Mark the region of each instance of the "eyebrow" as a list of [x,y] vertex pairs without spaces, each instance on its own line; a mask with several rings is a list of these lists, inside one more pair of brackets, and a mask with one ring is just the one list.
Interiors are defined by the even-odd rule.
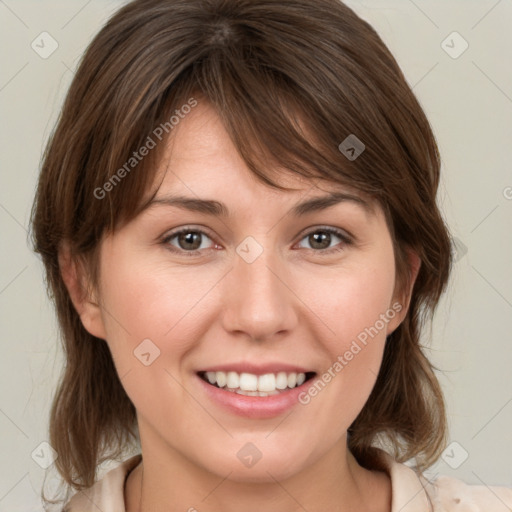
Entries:
[[[230,217],[231,213],[225,204],[215,200],[195,198],[177,195],[171,196],[170,195],[154,198],[146,205],[144,209],[149,208],[154,205],[163,205],[170,206],[214,216],[223,217]],[[323,210],[344,202],[352,202],[363,208],[366,213],[373,213],[374,211],[370,203],[358,196],[344,192],[333,192],[326,195],[313,198],[295,205],[288,213],[294,216],[299,217],[304,216],[310,213]]]

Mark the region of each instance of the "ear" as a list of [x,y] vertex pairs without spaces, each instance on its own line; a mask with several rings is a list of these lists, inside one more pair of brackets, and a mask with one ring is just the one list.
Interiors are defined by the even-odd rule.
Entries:
[[395,293],[390,307],[397,313],[391,321],[388,324],[387,334],[390,335],[402,322],[406,316],[408,311],[412,295],[413,288],[421,266],[421,260],[417,252],[410,248],[406,248],[406,253],[409,276],[409,282],[404,284],[401,290],[395,287]]
[[59,250],[59,254],[58,258],[61,275],[69,294],[73,304],[80,318],[85,329],[92,335],[102,339],[106,338],[105,330],[99,302],[94,296],[93,289],[90,282],[82,260],[73,255],[68,244],[64,243]]

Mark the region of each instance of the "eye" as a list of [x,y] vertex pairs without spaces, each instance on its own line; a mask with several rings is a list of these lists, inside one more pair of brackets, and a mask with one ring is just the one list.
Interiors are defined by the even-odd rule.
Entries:
[[[202,250],[213,249],[217,247],[209,236],[202,230],[189,227],[185,227],[166,235],[162,242],[171,252],[182,254],[189,256],[198,256]],[[346,246],[352,244],[352,239],[343,231],[339,229],[331,227],[320,227],[307,233],[300,241],[306,240],[310,244],[310,248],[299,245],[299,246],[306,249],[312,250],[317,253],[324,253],[328,254],[339,251],[344,250]],[[335,246],[329,247],[337,239],[340,241]],[[205,239],[210,241],[211,245],[205,244]]]
[[[307,233],[301,240],[307,240],[310,246],[310,249],[316,252],[321,252],[330,253],[342,250],[348,245],[352,243],[351,238],[344,232],[338,229],[330,227],[321,227]],[[337,246],[329,247],[337,237],[341,242]]]
[[211,241],[210,237],[203,231],[191,228],[183,228],[166,236],[162,241],[172,252],[186,254],[192,256],[198,255],[201,250],[213,248],[212,246],[205,246],[203,242],[205,238]]

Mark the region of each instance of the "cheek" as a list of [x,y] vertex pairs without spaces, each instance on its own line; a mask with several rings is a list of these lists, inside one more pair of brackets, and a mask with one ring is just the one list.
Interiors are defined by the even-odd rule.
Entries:
[[119,243],[104,248],[101,263],[101,283],[102,313],[108,343],[118,364],[123,360],[126,364],[133,362],[129,355],[133,355],[133,351],[143,340],[148,339],[156,343],[164,327],[163,322],[165,317],[160,312],[167,309],[170,318],[173,314],[173,303],[169,304],[166,296],[162,296],[162,291],[165,283],[154,276],[145,265],[141,265],[133,253],[134,249],[123,251],[123,245]]
[[133,353],[144,340],[150,339],[165,357],[172,353],[172,360],[177,360],[194,345],[206,323],[205,318],[210,312],[205,310],[210,301],[205,299],[220,277],[209,271],[201,271],[192,267],[186,268],[173,268],[160,261],[150,261],[137,257],[136,253],[131,256],[118,249],[104,257],[102,272],[102,300],[104,308],[103,317],[109,345],[120,363],[123,359],[128,366],[133,363]]
[[365,272],[358,277],[354,276],[345,283],[345,289],[338,294],[340,308],[336,317],[336,329],[344,341],[356,339],[364,340],[364,334],[370,330],[375,334],[375,327],[384,338],[386,334],[386,323],[382,324],[381,315],[385,314],[390,309],[394,285],[393,274]]
[[328,328],[323,339],[331,354],[338,354],[348,348],[353,340],[359,339],[364,341],[365,333],[372,332],[376,338],[375,329],[379,331],[378,338],[385,338],[389,322],[395,315],[392,304],[395,277],[393,264],[383,259],[371,265],[367,264],[339,272],[334,279],[325,280],[325,286],[318,286],[321,281],[317,279],[315,287],[309,286],[309,290],[317,290],[309,294],[313,310]]
[[[303,397],[303,403],[310,403],[315,411],[315,417],[324,419],[328,429],[328,423],[337,425],[336,431],[347,429],[363,407],[374,385],[381,364],[388,326],[397,313],[392,306],[395,278],[393,257],[375,259],[371,264],[367,259],[360,267],[354,266],[341,272],[324,287],[309,288],[317,291],[309,296],[314,302],[314,310],[329,329],[322,328],[322,348],[326,355],[326,364],[318,378],[320,384],[308,390],[308,395]],[[317,279],[317,285],[322,281]]]
[[201,329],[198,319],[202,309],[198,304],[199,300],[213,285],[206,279],[191,279],[192,273],[173,271],[157,262],[146,262],[142,259],[126,256],[116,258],[121,251],[113,252],[103,260],[102,275],[102,292],[103,316],[108,343],[119,375],[125,390],[141,416],[152,418],[158,409],[158,417],[169,418],[173,416],[175,403],[194,409],[194,405],[176,382],[183,380],[182,369],[179,364],[201,334],[193,329]]

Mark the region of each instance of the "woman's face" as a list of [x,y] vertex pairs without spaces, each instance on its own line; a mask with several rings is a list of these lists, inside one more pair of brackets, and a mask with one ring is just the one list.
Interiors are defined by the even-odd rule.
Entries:
[[[81,317],[90,332],[107,340],[124,389],[136,407],[143,451],[158,457],[173,457],[233,480],[261,481],[290,476],[345,447],[346,431],[365,403],[376,380],[387,335],[398,326],[405,311],[400,297],[395,296],[395,263],[392,243],[382,210],[374,204],[374,209],[339,185],[327,185],[282,173],[280,184],[297,189],[286,193],[257,182],[240,158],[213,110],[202,101],[173,131],[172,148],[160,172],[163,182],[152,205],[101,244],[99,296],[100,310]],[[266,396],[247,396],[205,382],[208,377],[220,384],[274,392]],[[333,192],[344,194],[334,201],[310,203]],[[313,377],[292,390],[295,381],[314,373]],[[172,203],[177,196],[188,200]]]

